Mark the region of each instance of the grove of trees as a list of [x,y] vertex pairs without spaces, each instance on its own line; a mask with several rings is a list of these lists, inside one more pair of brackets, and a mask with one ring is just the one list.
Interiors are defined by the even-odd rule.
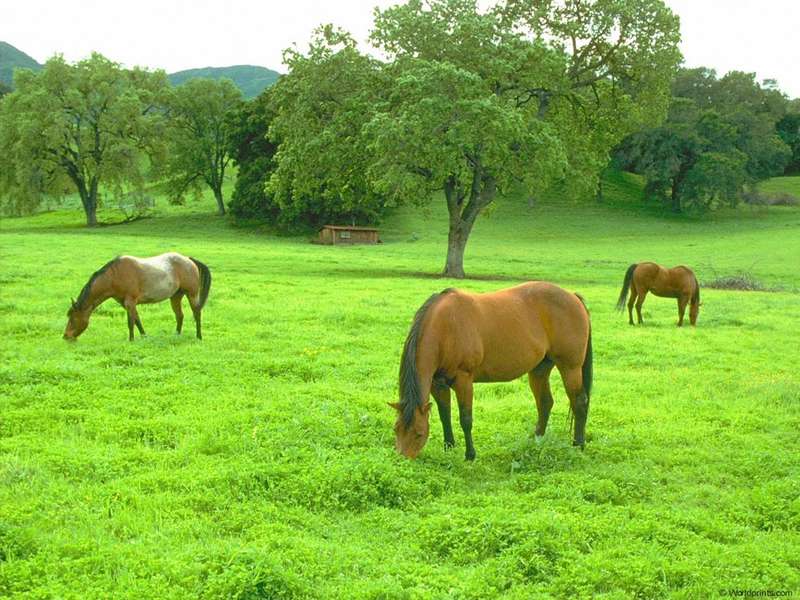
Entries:
[[797,143],[797,115],[788,112],[791,106],[771,82],[757,83],[753,74],[732,71],[719,79],[713,70],[699,68],[681,70],[672,84],[672,98],[667,118],[661,125],[633,133],[616,149],[615,158],[619,165],[646,178],[645,196],[669,204],[676,213],[689,208],[715,208],[720,205],[736,205],[746,185],[783,173],[792,160],[793,149],[790,143]]
[[254,100],[243,102],[240,91],[229,80],[194,79],[173,88],[162,71],[126,69],[98,54],[72,65],[56,55],[39,72],[17,71],[14,90],[0,89],[0,201],[6,209],[33,210],[43,196],[74,192],[80,197],[89,227],[97,224],[97,208],[106,194],[119,197],[151,187],[165,191],[170,200],[179,204],[189,192],[212,191],[219,215],[227,212],[222,184],[236,172],[236,185],[227,206],[235,217],[263,220],[284,228],[313,227],[329,222],[376,223],[394,206],[442,203],[449,216],[444,275],[464,278],[464,251],[478,216],[501,196],[517,190],[533,198],[556,184],[580,192],[594,191],[608,162],[645,177],[645,196],[680,211],[735,205],[748,187],[769,176],[800,172],[800,100],[789,101],[773,81],[757,82],[753,74],[732,72],[720,77],[711,69],[679,69],[679,23],[662,0],[501,0],[486,9],[475,0],[410,0],[376,12],[367,52],[346,32],[329,25],[318,28],[305,52],[293,47],[283,55],[289,72]]
[[423,204],[442,198],[449,212],[448,248],[443,274],[462,278],[464,250],[477,216],[500,195],[519,185],[534,194],[563,179],[592,189],[611,149],[627,134],[659,121],[667,107],[669,85],[680,58],[678,21],[660,0],[619,0],[615,2],[505,2],[483,11],[474,0],[413,0],[376,13],[371,41],[385,61],[360,52],[349,34],[330,27],[320,28],[307,53],[287,52],[288,73],[271,92],[274,115],[267,134],[278,144],[266,189],[281,218],[315,224],[332,217],[371,220],[386,207],[404,203]]

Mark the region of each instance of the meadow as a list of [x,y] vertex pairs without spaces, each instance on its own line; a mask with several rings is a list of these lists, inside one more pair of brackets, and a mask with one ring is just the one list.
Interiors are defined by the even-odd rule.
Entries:
[[[800,320],[800,208],[733,209],[695,218],[675,217],[641,206],[636,178],[611,173],[602,203],[545,197],[530,208],[522,198],[504,198],[476,226],[466,250],[467,281],[440,279],[447,239],[445,206],[398,210],[381,225],[381,246],[325,247],[214,217],[211,199],[179,209],[160,205],[151,219],[87,230],[79,210],[65,209],[0,222],[0,597],[61,598],[713,598],[735,590],[787,590],[800,595],[800,350],[796,339]],[[473,430],[478,460],[465,463],[460,429],[455,450],[445,453],[438,418],[433,417],[429,443],[415,462],[394,453],[393,412],[385,403],[396,400],[399,354],[414,312],[430,294],[450,286],[485,292],[531,279],[546,279],[585,296],[592,316],[595,378],[584,453],[570,446],[566,397],[556,373],[551,379],[556,403],[544,443],[532,439],[537,411],[526,380],[476,386]],[[77,344],[62,341],[66,310],[93,270],[118,254],[151,255],[171,250],[195,256],[209,265],[214,276],[201,343],[193,337],[190,319],[179,338],[168,302],[139,308],[148,336],[128,344],[125,312],[112,302],[102,306]],[[645,260],[692,266],[702,284],[721,276],[746,273],[771,290],[762,292],[704,289],[698,327],[677,328],[675,301],[649,297],[644,307],[645,326],[632,328],[614,307],[627,265]]]

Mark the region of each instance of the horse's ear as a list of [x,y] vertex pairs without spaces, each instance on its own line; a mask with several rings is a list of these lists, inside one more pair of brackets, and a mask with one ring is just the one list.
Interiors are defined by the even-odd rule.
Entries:
[[70,299],[71,301],[71,308],[76,308],[76,303],[75,299],[71,297]]
[[387,402],[388,406],[398,411],[398,412],[401,411],[402,407],[400,404],[400,403]]

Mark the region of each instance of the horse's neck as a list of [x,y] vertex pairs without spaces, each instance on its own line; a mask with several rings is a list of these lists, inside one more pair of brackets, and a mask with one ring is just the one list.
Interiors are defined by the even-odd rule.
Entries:
[[90,291],[87,303],[89,306],[89,311],[92,312],[105,301],[112,297],[111,286],[108,276],[105,272],[93,282]]

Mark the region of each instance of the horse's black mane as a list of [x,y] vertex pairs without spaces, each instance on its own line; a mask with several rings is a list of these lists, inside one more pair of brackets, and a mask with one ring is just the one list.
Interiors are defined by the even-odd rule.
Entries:
[[86,308],[85,304],[88,300],[92,285],[97,278],[108,270],[120,257],[115,257],[92,274],[87,282],[82,289],[77,299],[73,302],[72,307],[73,309],[82,310]]
[[405,342],[399,373],[400,404],[402,411],[403,422],[406,428],[411,426],[416,408],[422,405],[424,400],[421,396],[419,381],[416,365],[416,353],[423,320],[426,313],[433,304],[444,295],[453,291],[451,287],[430,296],[415,314],[412,325]]

